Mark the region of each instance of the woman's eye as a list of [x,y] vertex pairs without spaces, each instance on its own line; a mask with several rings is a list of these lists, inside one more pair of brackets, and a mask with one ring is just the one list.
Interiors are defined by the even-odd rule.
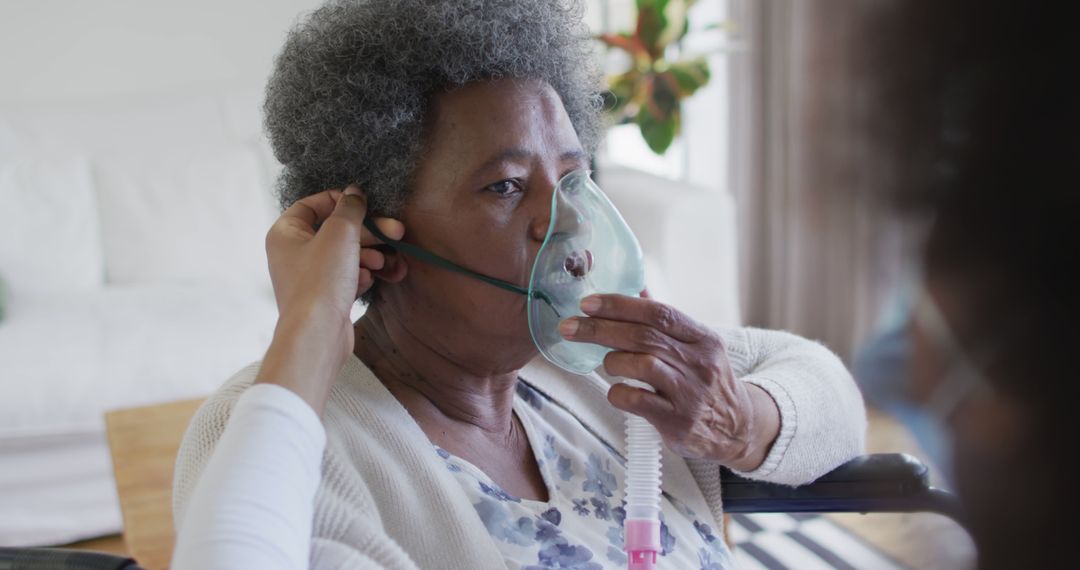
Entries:
[[507,179],[487,186],[486,189],[494,193],[500,197],[508,197],[518,193],[521,189],[520,185],[515,180]]

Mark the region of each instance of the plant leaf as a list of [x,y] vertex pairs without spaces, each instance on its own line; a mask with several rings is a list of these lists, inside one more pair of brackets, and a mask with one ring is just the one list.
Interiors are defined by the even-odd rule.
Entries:
[[633,55],[640,51],[645,51],[637,38],[626,33],[621,33],[617,34],[600,34],[595,37],[607,46],[622,49]]
[[649,54],[653,60],[659,59],[663,54],[667,44],[661,42],[661,38],[668,24],[664,11],[668,0],[639,0],[638,5],[637,25],[635,35]]
[[678,112],[681,98],[675,81],[666,73],[651,75],[649,89],[646,103],[650,108],[651,114],[656,118],[662,120],[666,119]]
[[690,3],[685,0],[670,0],[664,9],[665,27],[662,32],[658,41],[661,45],[666,46],[683,38],[689,29],[688,14]]
[[674,82],[682,98],[689,96],[708,83],[711,75],[706,58],[702,57],[691,60],[678,62],[671,65],[666,72]]
[[636,119],[641,133],[647,144],[654,153],[661,155],[669,148],[680,129],[680,113],[677,106],[673,115],[666,118],[660,118],[653,116],[648,105],[644,105],[641,109]]
[[638,11],[644,8],[657,8],[663,11],[670,0],[635,0],[635,6]]

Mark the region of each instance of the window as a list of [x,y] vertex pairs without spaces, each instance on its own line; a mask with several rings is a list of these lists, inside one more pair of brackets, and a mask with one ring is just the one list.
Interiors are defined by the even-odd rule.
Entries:
[[[598,162],[629,166],[667,177],[718,190],[727,190],[729,129],[728,114],[728,52],[733,44],[723,29],[705,29],[711,24],[724,23],[728,10],[728,0],[701,0],[691,9],[689,33],[675,50],[681,51],[681,57],[708,54],[711,78],[708,84],[684,102],[681,134],[663,156],[656,155],[648,148],[641,136],[636,123],[612,127],[604,142],[598,157]],[[589,0],[586,19],[596,33],[632,30],[636,20],[635,0]],[[620,73],[628,64],[628,58],[617,50],[610,50],[604,58],[605,74]]]

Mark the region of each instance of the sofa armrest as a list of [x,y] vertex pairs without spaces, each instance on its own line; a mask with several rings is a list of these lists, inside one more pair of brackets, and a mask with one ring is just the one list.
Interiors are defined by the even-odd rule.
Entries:
[[597,182],[618,209],[637,237],[646,256],[655,261],[668,297],[659,299],[670,303],[711,327],[740,325],[741,321],[739,306],[735,203],[733,197],[727,192],[702,188],[688,183],[664,178],[626,167],[608,166],[596,174]]

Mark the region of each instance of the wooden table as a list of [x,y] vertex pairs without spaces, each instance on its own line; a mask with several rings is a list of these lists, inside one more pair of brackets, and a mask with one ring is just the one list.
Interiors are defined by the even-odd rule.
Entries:
[[171,506],[171,495],[175,460],[184,433],[193,415],[204,400],[196,399],[144,407],[113,411],[106,414],[106,425],[124,528],[124,540],[128,555],[136,559],[140,565],[148,570],[163,570],[168,568],[175,538]]

